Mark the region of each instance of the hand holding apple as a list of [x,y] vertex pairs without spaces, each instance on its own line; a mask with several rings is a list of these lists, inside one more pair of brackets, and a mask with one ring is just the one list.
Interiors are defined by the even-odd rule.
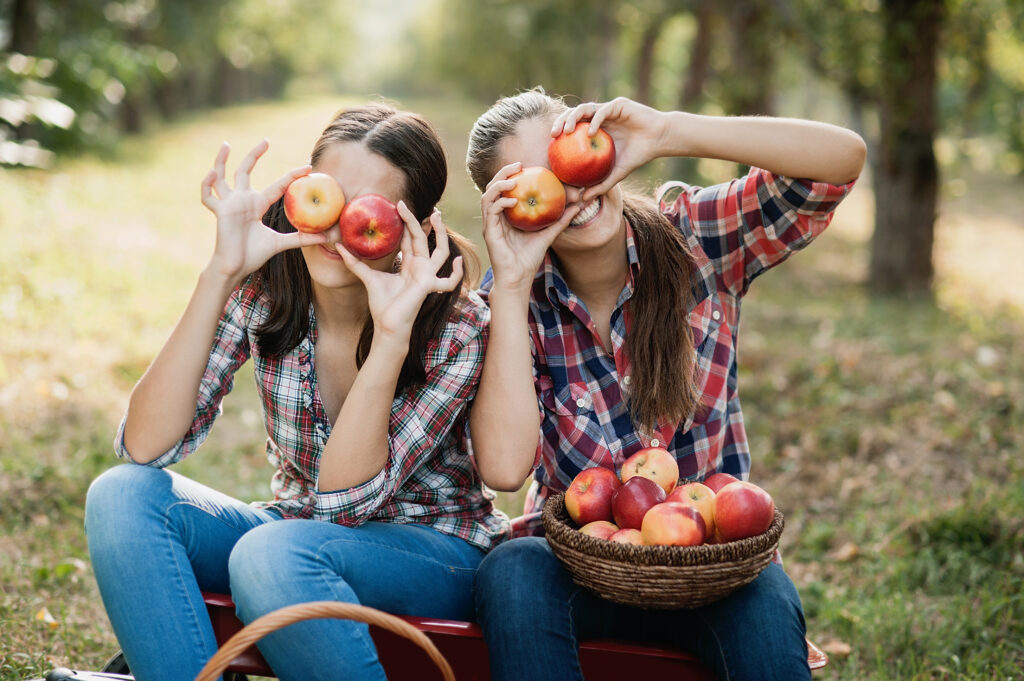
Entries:
[[605,178],[612,168],[615,158],[615,146],[610,134],[600,129],[593,135],[589,134],[590,123],[580,120],[571,132],[563,132],[552,140],[548,149],[548,157],[552,172],[564,183],[579,187],[590,186]]
[[393,252],[398,246],[405,228],[396,206],[384,197],[376,194],[364,194],[354,199],[345,206],[340,215],[339,223],[342,243],[349,251],[362,258],[372,260],[381,258]]
[[566,193],[561,181],[549,170],[541,166],[525,167],[518,173],[508,178],[516,183],[514,187],[501,193],[503,197],[516,199],[516,204],[505,208],[504,213],[510,224],[525,231],[537,231],[555,222],[562,216],[566,206]]
[[294,180],[288,185],[283,198],[283,206],[289,222],[299,231],[309,233],[317,233],[325,231],[337,223],[345,203],[345,196],[338,182],[331,176],[325,173],[314,172]]

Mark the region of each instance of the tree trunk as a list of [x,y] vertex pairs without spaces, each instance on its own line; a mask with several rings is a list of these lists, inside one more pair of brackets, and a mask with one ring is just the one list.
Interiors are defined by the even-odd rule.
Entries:
[[929,294],[934,272],[932,258],[939,178],[933,143],[936,131],[937,51],[945,10],[943,0],[886,0],[883,4],[884,30],[882,84],[880,103],[880,136],[874,185],[876,196],[876,221],[872,244],[869,285],[875,292],[886,293]]
[[14,0],[10,26],[11,34],[9,44],[9,51],[27,55],[35,55],[38,42],[37,0]]
[[728,113],[739,115],[772,115],[774,111],[773,81],[776,51],[779,49],[776,40],[779,33],[779,25],[767,0],[750,0],[746,2],[733,4],[728,16],[732,31],[733,49],[731,54],[733,62],[727,92],[726,106]]
[[635,96],[636,101],[650,105],[656,44],[662,30],[663,20],[659,14],[650,18],[641,35],[637,61]]
[[699,108],[705,82],[710,72],[710,58],[714,32],[714,6],[711,0],[700,0],[697,4],[695,17],[697,22],[696,34],[690,52],[690,58],[685,80],[678,101],[678,110],[691,111]]

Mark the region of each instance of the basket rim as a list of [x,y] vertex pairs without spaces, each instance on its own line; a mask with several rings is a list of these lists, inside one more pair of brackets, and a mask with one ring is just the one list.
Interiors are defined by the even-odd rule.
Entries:
[[776,549],[784,526],[784,517],[777,507],[771,526],[761,535],[719,544],[705,544],[694,546],[635,545],[616,542],[580,533],[569,517],[564,504],[564,491],[547,498],[542,511],[542,520],[548,541],[607,560],[619,561],[640,566],[696,566],[726,563],[746,558]]

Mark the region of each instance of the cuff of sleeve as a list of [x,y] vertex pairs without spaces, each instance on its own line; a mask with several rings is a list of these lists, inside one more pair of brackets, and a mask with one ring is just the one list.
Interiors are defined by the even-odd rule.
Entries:
[[370,515],[380,507],[386,484],[388,468],[387,464],[379,473],[369,480],[351,488],[324,492],[317,491],[313,519],[351,526],[357,526],[369,520]]
[[122,418],[113,442],[114,450],[117,457],[130,463],[134,463],[138,465],[144,465],[156,468],[164,468],[174,463],[178,460],[183,449],[183,443],[179,441],[176,445],[150,462],[142,464],[134,460],[126,447],[124,440],[127,415]]
[[850,192],[856,183],[856,180],[840,185],[834,185],[824,182],[818,182],[807,179],[791,178],[783,176],[773,176],[775,191],[782,201],[798,213],[802,215],[810,215],[828,213],[835,210],[838,205]]

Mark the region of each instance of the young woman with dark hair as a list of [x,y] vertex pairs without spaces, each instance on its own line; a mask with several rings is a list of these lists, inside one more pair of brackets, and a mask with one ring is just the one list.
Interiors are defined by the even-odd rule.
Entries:
[[[130,462],[104,473],[90,488],[85,511],[90,554],[104,604],[133,674],[141,680],[193,678],[217,647],[200,591],[231,592],[244,622],[289,604],[319,600],[356,602],[396,613],[471,620],[473,574],[485,551],[507,534],[507,518],[495,510],[468,456],[464,423],[478,383],[489,313],[464,276],[464,260],[474,256],[468,242],[446,229],[436,208],[446,185],[447,166],[441,142],[431,126],[418,115],[374,104],[341,111],[322,133],[307,167],[290,172],[262,192],[250,188],[250,173],[268,144],[259,144],[240,162],[231,187],[226,178],[227,144],[202,183],[203,202],[217,217],[215,250],[169,340],[135,387],[115,442],[118,455]],[[205,439],[240,366],[251,357],[264,410],[268,458],[275,468],[272,501],[246,504],[165,469],[196,450]],[[342,247],[338,225],[316,236],[297,232],[284,214],[281,198],[289,183],[313,169],[335,177],[348,200],[379,193],[396,205],[406,228],[398,248],[384,258],[362,261]],[[261,640],[260,649],[281,679],[385,678],[366,626],[349,621],[315,620],[288,627]]]
[[[466,165],[482,194],[483,231],[494,276],[485,286],[491,309],[491,332],[481,382],[470,419],[474,455],[484,483],[501,490],[517,490],[531,471],[535,472],[523,517],[513,522],[516,535],[540,535],[540,511],[546,497],[566,488],[580,470],[597,465],[618,471],[626,458],[643,447],[665,447],[676,457],[682,479],[698,481],[719,470],[746,479],[751,461],[737,391],[736,349],[740,302],[753,279],[806,245],[828,225],[832,212],[862,170],[865,143],[850,130],[811,121],[761,117],[713,117],[656,110],[624,98],[570,108],[537,90],[500,100],[478,119],[471,133]],[[721,679],[809,679],[802,610],[796,590],[779,565],[773,563],[754,582],[721,601],[695,610],[649,611],[614,604],[576,585],[540,536],[521,536],[497,546],[482,562],[475,581],[478,616],[489,647],[493,679],[581,679],[576,643],[586,638],[617,637],[676,646],[696,653]],[[568,207],[557,223],[534,233],[513,229],[502,212],[516,201],[501,194],[515,186],[514,173],[526,166],[548,166],[547,149],[552,138],[588,119],[590,131],[607,130],[616,144],[616,161],[609,176],[594,187],[567,187]],[[662,190],[654,200],[625,191],[619,184],[634,170],[657,157],[714,157],[752,166],[747,176],[705,189],[676,182],[673,200]]]

